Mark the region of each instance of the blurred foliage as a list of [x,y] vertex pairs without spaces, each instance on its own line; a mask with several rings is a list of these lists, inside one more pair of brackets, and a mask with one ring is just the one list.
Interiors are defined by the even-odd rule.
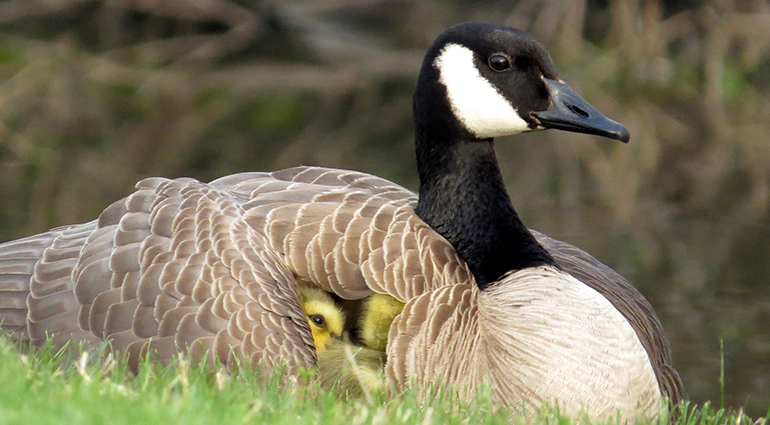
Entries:
[[106,205],[130,193],[136,180],[151,175],[195,177],[204,181],[238,171],[276,169],[301,164],[348,168],[374,173],[416,190],[416,175],[412,149],[411,94],[424,50],[441,30],[460,21],[486,21],[527,29],[548,47],[564,79],[600,110],[628,126],[633,136],[629,145],[548,131],[498,142],[498,155],[515,204],[530,226],[584,248],[628,277],[653,302],[674,344],[675,361],[693,401],[719,400],[720,338],[725,342],[726,403],[756,416],[767,412],[770,394],[770,198],[770,3],[758,0],[580,0],[572,1],[306,0],[4,0],[0,8],[0,240],[14,239],[59,225],[92,220]]

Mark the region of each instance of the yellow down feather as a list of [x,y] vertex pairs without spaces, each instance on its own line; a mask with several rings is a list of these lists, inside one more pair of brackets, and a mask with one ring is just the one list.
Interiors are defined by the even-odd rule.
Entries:
[[404,304],[389,295],[375,293],[365,301],[366,303],[360,321],[360,336],[365,346],[371,349],[386,352],[389,330],[394,319],[403,310]]

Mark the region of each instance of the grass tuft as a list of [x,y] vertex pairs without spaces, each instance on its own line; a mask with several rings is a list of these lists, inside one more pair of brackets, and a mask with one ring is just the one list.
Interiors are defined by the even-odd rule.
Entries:
[[[19,346],[2,336],[0,346],[0,424],[57,424],[62,423],[127,425],[176,423],[193,424],[257,424],[266,423],[278,425],[319,424],[505,424],[593,424],[586,418],[572,420],[560,414],[557,409],[543,409],[526,417],[511,417],[511,411],[494,407],[488,389],[482,389],[475,400],[467,405],[455,404],[451,392],[437,390],[427,403],[421,404],[410,390],[388,399],[381,394],[373,394],[371,400],[338,398],[333,392],[322,389],[317,384],[299,385],[284,385],[279,372],[265,379],[257,379],[243,367],[231,375],[220,369],[212,373],[207,366],[181,356],[171,365],[164,367],[154,362],[142,362],[138,375],[130,374],[125,358],[113,356],[105,347],[100,350],[87,352],[75,346],[57,351],[48,346],[38,349],[19,350]],[[755,422],[741,412],[733,413],[722,409],[716,410],[707,404],[702,407],[687,405],[682,407],[682,413],[674,423],[682,425],[701,424],[764,424],[764,419]],[[312,380],[313,371],[305,371],[299,381]],[[669,415],[664,412],[656,423],[667,424]]]

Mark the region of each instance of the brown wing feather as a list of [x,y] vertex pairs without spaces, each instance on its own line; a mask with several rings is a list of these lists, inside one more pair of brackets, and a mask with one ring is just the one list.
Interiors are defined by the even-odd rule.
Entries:
[[[77,269],[79,253],[96,227],[96,222],[50,231],[46,235],[56,235],[40,253],[39,259],[35,262],[34,273],[30,276],[29,293],[26,300],[27,316],[27,330],[29,339],[37,344],[44,342],[48,335],[58,334],[61,341],[72,339],[76,342],[91,343],[99,340],[91,334],[80,330],[79,321],[81,304],[75,297],[71,276]],[[49,251],[56,254],[49,256]]]
[[279,256],[270,249],[268,241],[243,221],[244,210],[237,196],[190,179],[171,180],[154,178],[141,181],[132,195],[109,206],[97,221],[52,231],[26,239],[0,244],[0,319],[4,330],[14,333],[15,337],[41,343],[49,334],[61,345],[72,339],[92,342],[111,340],[115,348],[129,351],[133,367],[148,351],[151,339],[158,359],[168,363],[178,351],[193,348],[197,357],[206,355],[211,362],[217,354],[224,363],[238,359],[271,365],[284,360],[291,371],[316,364],[312,335],[294,289],[294,275]]
[[[429,289],[457,282],[470,282],[471,278],[466,266],[456,255],[448,242],[417,218],[413,211],[417,199],[413,193],[386,180],[363,173],[315,167],[297,167],[272,173],[252,173],[224,178],[210,183],[216,187],[226,186],[235,197],[245,200],[246,220],[250,226],[267,237],[273,249],[284,257],[286,263],[300,279],[317,285],[346,299],[360,299],[375,291],[389,294],[404,301]],[[438,257],[423,254],[428,246],[439,248]]]

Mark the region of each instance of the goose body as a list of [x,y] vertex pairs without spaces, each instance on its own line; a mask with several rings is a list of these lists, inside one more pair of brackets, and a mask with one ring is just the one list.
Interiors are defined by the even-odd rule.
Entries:
[[405,305],[395,319],[388,335],[386,372],[389,385],[399,389],[415,384],[419,393],[435,382],[451,384],[468,397],[485,381],[492,384],[494,401],[513,407],[535,407],[548,403],[558,404],[563,412],[603,417],[653,415],[666,396],[676,402],[682,395],[681,381],[671,365],[669,343],[650,304],[628,281],[581,250],[525,228],[512,206],[494,156],[493,137],[548,128],[595,134],[628,141],[626,128],[600,114],[559,80],[547,52],[525,32],[482,24],[463,24],[443,32],[426,54],[415,95],[416,148],[420,178],[419,196],[389,181],[365,173],[316,167],[298,167],[279,171],[234,174],[208,183],[187,179],[148,178],[139,182],[133,194],[111,205],[94,221],[0,244],[0,323],[14,338],[39,344],[50,334],[59,346],[70,340],[92,343],[109,340],[115,349],[127,351],[133,364],[151,348],[161,362],[171,360],[179,350],[228,363],[239,360],[269,368],[278,361],[286,361],[290,372],[315,365],[318,359],[310,327],[297,292],[297,285],[313,285],[347,300],[360,300],[374,293],[387,294]]

